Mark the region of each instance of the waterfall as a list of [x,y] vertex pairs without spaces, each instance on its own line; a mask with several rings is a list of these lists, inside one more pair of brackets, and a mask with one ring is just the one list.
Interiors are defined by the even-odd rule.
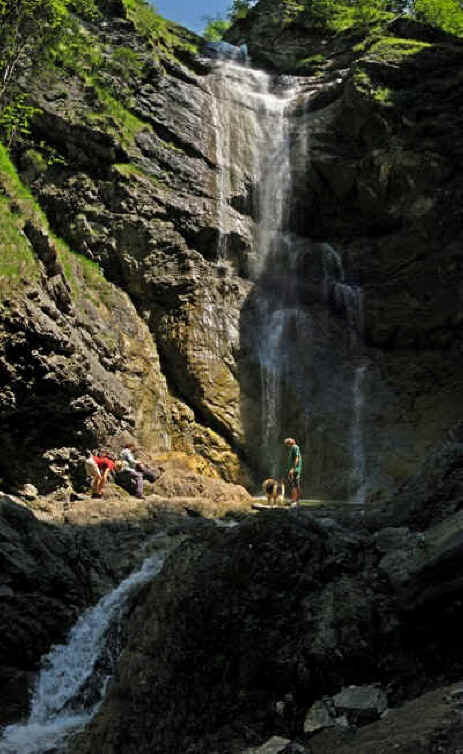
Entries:
[[[359,285],[347,282],[343,262],[340,253],[328,244],[322,244],[323,273],[323,294],[325,301],[332,304],[335,310],[344,317],[348,325],[350,348],[355,358],[359,351],[364,332],[363,291]],[[354,371],[352,387],[352,401],[353,411],[350,443],[352,464],[348,488],[351,502],[365,503],[366,485],[366,463],[363,434],[363,409],[364,405],[363,382],[367,368],[365,364],[354,366]]]
[[70,632],[66,644],[55,646],[42,661],[42,668],[33,693],[29,718],[25,724],[17,724],[6,727],[0,740],[0,754],[44,754],[62,751],[68,737],[82,728],[92,719],[104,697],[105,691],[121,648],[120,635],[120,623],[134,590],[149,581],[160,571],[164,556],[158,552],[144,561],[142,567],[127,578],[115,589],[82,615]]
[[[244,412],[243,423],[254,465],[265,476],[281,477],[285,472],[284,436],[296,437],[305,455],[305,484],[310,495],[365,499],[366,456],[364,450],[364,428],[365,414],[363,390],[364,356],[364,307],[362,286],[344,260],[343,253],[327,243],[315,242],[299,233],[310,229],[310,218],[302,217],[304,192],[311,189],[307,177],[310,161],[311,98],[324,84],[319,79],[275,76],[230,62],[220,62],[211,70],[209,87],[213,95],[212,119],[216,129],[217,197],[216,218],[219,234],[216,257],[221,267],[234,266],[236,272],[254,283],[241,311],[239,339],[244,405],[251,407],[252,414],[247,427]],[[233,257],[233,233],[249,241],[249,247],[238,263]],[[317,447],[323,441],[330,449]],[[317,489],[308,489],[316,481]]]
[[353,385],[353,406],[354,412],[351,434],[352,457],[353,465],[350,482],[350,488],[354,491],[350,501],[363,504],[365,500],[366,476],[366,464],[363,435],[362,420],[362,416],[364,401],[364,397],[362,388],[365,375],[367,369],[366,365],[361,365],[355,369]]
[[332,303],[336,311],[344,316],[349,326],[350,341],[352,347],[357,346],[364,333],[363,291],[360,285],[346,282],[346,275],[341,255],[329,243],[321,244],[323,271],[324,275],[322,288],[325,301]]
[[290,141],[288,112],[294,99],[292,87],[277,85],[269,74],[231,62],[221,62],[215,66],[210,77],[210,87],[213,94],[212,117],[216,130],[217,196],[217,223],[219,230],[217,257],[219,263],[226,263],[229,250],[226,237],[235,224],[245,221],[231,210],[237,198],[246,204],[248,215],[252,216],[249,232],[252,237],[252,250],[248,260],[247,275],[259,285],[273,265],[278,273],[277,289],[285,288],[284,295],[276,298],[272,293],[273,282],[269,279],[269,287],[262,287],[256,301],[257,317],[255,351],[258,357],[261,392],[261,420],[260,439],[272,473],[277,475],[280,453],[268,449],[281,432],[282,385],[288,372],[287,333],[297,321],[298,310],[291,278],[284,273],[292,254],[291,235],[284,230],[288,227],[291,187]]

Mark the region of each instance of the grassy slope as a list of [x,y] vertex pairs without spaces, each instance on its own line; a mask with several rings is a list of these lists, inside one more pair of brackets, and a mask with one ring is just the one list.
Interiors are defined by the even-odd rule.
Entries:
[[[130,113],[130,81],[141,74],[143,65],[140,55],[130,47],[120,46],[114,49],[111,55],[105,54],[100,43],[85,24],[78,23],[53,51],[42,72],[51,85],[75,76],[87,90],[92,89],[95,97],[95,109],[89,119],[104,131],[115,134],[125,146],[131,146],[138,130],[150,127]],[[0,297],[4,298],[40,276],[40,266],[22,229],[27,219],[42,227],[51,235],[46,218],[30,192],[21,181],[5,147],[0,143]],[[134,25],[153,57],[162,68],[162,60],[175,60],[177,55],[186,56],[196,53],[198,39],[194,34],[162,18],[145,0],[124,0],[128,18]],[[105,280],[97,265],[69,249],[62,240],[54,238],[63,269],[75,296],[89,288],[104,294]],[[33,159],[45,169],[54,160],[62,161],[60,156],[38,146]],[[127,91],[115,92],[112,85],[112,76],[123,77],[127,85]],[[63,84],[63,97],[67,97],[66,88]],[[128,164],[124,167],[129,173],[132,166]]]

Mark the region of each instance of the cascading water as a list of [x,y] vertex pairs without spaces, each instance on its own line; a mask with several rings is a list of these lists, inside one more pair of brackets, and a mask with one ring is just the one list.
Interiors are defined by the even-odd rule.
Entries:
[[[325,300],[333,305],[335,310],[344,316],[349,326],[350,347],[355,357],[360,349],[364,331],[363,292],[359,285],[347,282],[341,255],[328,244],[322,244],[323,262],[323,293]],[[353,413],[351,431],[351,444],[352,468],[349,477],[348,494],[351,502],[365,503],[366,481],[366,462],[363,433],[363,413],[364,401],[363,384],[367,368],[365,362],[354,366],[352,393]]]
[[350,501],[362,504],[365,502],[366,480],[366,463],[363,434],[362,425],[362,414],[364,402],[364,397],[362,389],[362,385],[367,369],[367,365],[360,365],[355,370],[353,388],[353,396],[354,416],[352,426],[352,449],[353,467],[351,475],[350,486],[353,493]]
[[[273,81],[269,74],[228,62],[221,62],[212,77],[211,88],[215,95],[214,120],[217,124],[217,142],[218,184],[217,217],[220,233],[217,256],[222,262],[226,254],[226,242],[223,237],[227,230],[226,207],[234,191],[244,193],[252,186],[251,211],[255,222],[252,229],[254,252],[248,260],[248,276],[256,281],[262,280],[269,263],[281,267],[277,288],[285,288],[284,296],[276,298],[270,289],[263,286],[256,300],[257,319],[256,332],[259,336],[255,346],[258,355],[262,403],[260,440],[267,449],[275,436],[281,433],[282,396],[281,384],[287,371],[288,352],[285,346],[288,332],[298,315],[297,302],[288,287],[289,278],[284,274],[282,246],[290,256],[291,250],[290,236],[284,231],[288,227],[291,186],[289,123],[286,113],[292,102],[294,93],[289,86],[272,89]],[[276,473],[280,454],[269,453],[269,459],[271,473]]]
[[158,552],[145,560],[141,568],[126,579],[112,592],[101,599],[96,606],[86,611],[71,630],[66,644],[57,646],[42,660],[42,668],[32,698],[30,715],[27,723],[8,726],[0,739],[0,754],[46,754],[51,751],[55,754],[64,750],[66,740],[89,722],[96,712],[102,700],[120,650],[120,621],[131,597],[136,589],[150,580],[160,571],[164,556]]
[[[235,222],[243,223],[251,216],[252,249],[248,257],[245,274],[254,281],[254,287],[241,318],[241,340],[249,357],[248,375],[255,373],[259,380],[260,422],[250,425],[251,443],[257,448],[253,461],[264,475],[280,476],[284,471],[283,437],[295,434],[308,455],[311,468],[306,478],[316,485],[315,493],[321,495],[337,474],[337,494],[352,500],[364,500],[366,465],[362,424],[364,420],[363,296],[360,286],[347,278],[340,254],[327,244],[316,244],[298,234],[298,220],[294,217],[295,185],[303,186],[310,156],[310,99],[322,86],[319,80],[273,77],[265,73],[227,62],[218,64],[211,77],[215,102],[218,178],[217,218],[220,231],[218,258],[224,261],[230,252],[223,236],[231,235]],[[348,328],[336,336],[335,326],[326,322],[329,316],[345,320]],[[246,210],[238,216],[231,209],[247,196]],[[327,346],[326,328],[334,332],[333,343]],[[331,445],[333,461],[321,446]],[[303,225],[310,227],[306,217]]]

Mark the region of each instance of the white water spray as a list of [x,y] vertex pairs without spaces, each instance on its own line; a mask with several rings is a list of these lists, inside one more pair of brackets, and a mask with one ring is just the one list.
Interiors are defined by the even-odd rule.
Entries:
[[363,383],[367,367],[363,365],[356,368],[354,377],[353,388],[353,407],[354,411],[351,435],[351,442],[353,467],[351,475],[351,488],[356,491],[350,501],[362,504],[365,503],[366,481],[366,464],[362,425],[364,400]]
[[[92,719],[102,700],[116,660],[120,650],[117,639],[118,620],[124,613],[129,597],[137,587],[148,582],[160,571],[164,556],[157,553],[145,560],[141,568],[126,579],[112,592],[101,599],[96,606],[86,611],[71,630],[66,644],[57,646],[42,660],[42,669],[32,699],[30,716],[26,723],[7,726],[0,740],[0,754],[45,754],[50,751],[56,752],[58,746],[64,746],[69,735],[81,729]],[[85,689],[91,680],[95,681],[95,670],[98,663],[103,663],[104,670],[97,678],[97,686],[89,692]],[[112,652],[107,645],[108,631],[116,624],[116,639]]]
[[[243,310],[244,342],[250,351],[249,362],[255,368],[260,382],[260,424],[252,428],[259,446],[256,460],[266,475],[281,476],[284,466],[283,436],[298,431],[304,444],[310,436],[312,410],[333,412],[332,400],[341,399],[342,414],[338,418],[339,427],[344,426],[345,458],[344,490],[365,499],[365,455],[363,445],[363,371],[342,362],[342,352],[347,343],[353,361],[358,364],[363,348],[364,323],[363,292],[357,281],[345,272],[342,255],[327,243],[314,243],[298,234],[300,228],[310,230],[309,218],[301,218],[306,178],[310,154],[311,97],[325,84],[316,78],[276,77],[229,62],[224,62],[211,72],[210,85],[215,99],[212,110],[216,134],[217,189],[218,262],[233,264],[238,273],[254,281],[255,285]],[[323,343],[325,320],[317,305],[322,301],[347,323],[339,352],[330,353]],[[238,260],[234,259],[231,237],[234,232],[249,241],[250,250]]]

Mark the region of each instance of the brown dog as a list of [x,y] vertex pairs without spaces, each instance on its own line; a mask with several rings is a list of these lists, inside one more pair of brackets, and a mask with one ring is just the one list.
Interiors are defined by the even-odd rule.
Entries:
[[270,478],[265,480],[262,484],[263,490],[266,495],[269,505],[272,501],[275,504],[284,502],[285,492],[285,486],[283,480],[278,480]]

